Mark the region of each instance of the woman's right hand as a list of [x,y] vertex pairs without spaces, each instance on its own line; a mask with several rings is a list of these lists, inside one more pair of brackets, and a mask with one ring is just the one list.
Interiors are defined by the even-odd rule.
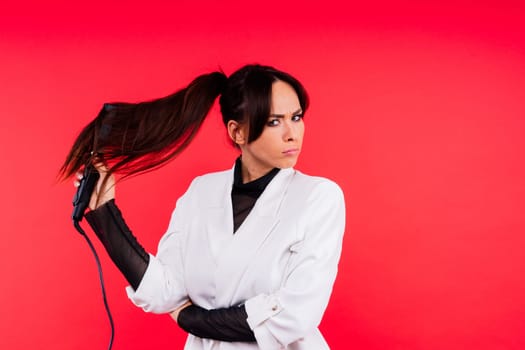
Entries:
[[186,302],[178,308],[170,313],[170,315],[175,322],[178,323],[178,318],[181,311],[192,304],[193,303],[189,300]]
[[[115,198],[115,178],[113,174],[108,176],[108,170],[107,166],[103,163],[98,163],[93,165],[101,175],[94,190],[91,196],[89,206],[90,210],[94,210],[96,209],[108,201]],[[83,177],[82,172],[76,172],[76,178],[74,182],[74,186],[77,187],[80,185],[80,181]],[[107,176],[107,182],[103,183]]]

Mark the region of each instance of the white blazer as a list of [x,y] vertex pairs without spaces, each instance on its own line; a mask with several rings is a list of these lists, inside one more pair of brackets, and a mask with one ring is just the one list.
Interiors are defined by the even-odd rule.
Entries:
[[171,312],[189,299],[195,304],[208,309],[228,307],[244,303],[248,316],[247,320],[257,339],[257,343],[227,342],[199,338],[189,334],[185,350],[279,349],[310,350],[330,349],[317,328],[329,300],[335,278],[342,245],[345,221],[345,208],[342,190],[333,182],[324,178],[308,176],[290,168],[280,170],[259,198],[249,215],[234,234],[231,195],[233,169],[197,177],[183,196],[178,200],[167,231],[160,241],[157,256],[151,255],[147,270],[137,290],[127,287],[128,296],[134,304],[149,312],[160,313]]

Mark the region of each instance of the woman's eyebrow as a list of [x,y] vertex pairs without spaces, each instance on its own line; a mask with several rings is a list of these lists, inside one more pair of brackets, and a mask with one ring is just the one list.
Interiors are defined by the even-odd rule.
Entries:
[[[278,118],[282,118],[286,115],[282,114],[272,114],[269,116],[273,117]],[[302,108],[301,108],[296,111],[292,113],[292,115],[296,115],[302,113]]]

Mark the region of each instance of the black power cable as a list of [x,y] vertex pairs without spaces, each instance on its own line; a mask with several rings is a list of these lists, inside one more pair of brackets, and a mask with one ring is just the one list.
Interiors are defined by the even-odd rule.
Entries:
[[97,253],[91,241],[84,231],[81,227],[78,221],[74,220],[73,221],[74,226],[79,233],[84,237],[88,244],[95,258],[97,266],[99,277],[102,294],[105,309],[110,323],[111,333],[110,339],[108,347],[108,350],[111,350],[112,348],[114,337],[114,324],[113,320],[107,300],[105,286],[103,276],[102,267]]

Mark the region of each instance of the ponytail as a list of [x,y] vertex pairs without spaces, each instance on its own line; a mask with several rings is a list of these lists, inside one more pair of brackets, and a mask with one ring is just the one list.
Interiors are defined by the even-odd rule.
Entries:
[[224,89],[228,78],[221,71],[199,76],[186,87],[168,96],[151,101],[136,103],[117,103],[105,104],[98,116],[83,129],[75,141],[60,171],[60,178],[68,178],[78,171],[94,157],[101,161],[108,163],[110,173],[121,173],[126,177],[153,170],[164,165],[180,153],[190,144],[210,110],[215,100]]

